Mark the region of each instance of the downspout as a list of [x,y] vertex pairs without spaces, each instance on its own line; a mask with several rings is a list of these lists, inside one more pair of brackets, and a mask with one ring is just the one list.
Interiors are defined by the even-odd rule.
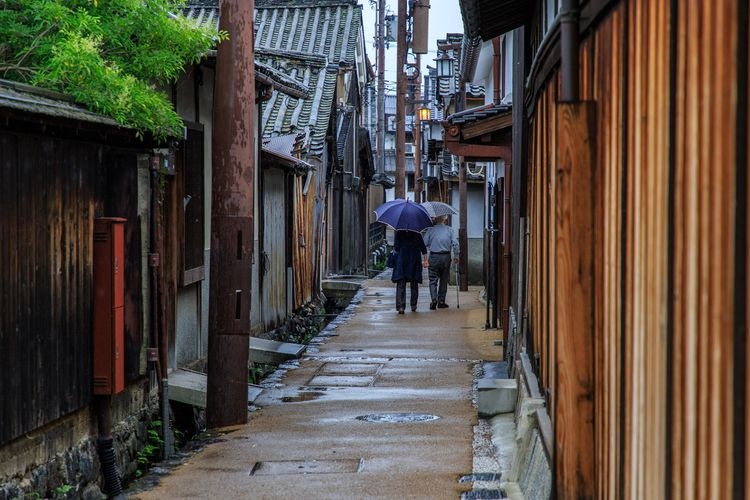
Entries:
[[97,451],[100,461],[102,474],[104,481],[104,491],[107,495],[107,498],[112,498],[117,499],[124,498],[121,480],[116,457],[113,445],[111,403],[112,396],[96,396],[95,400],[98,430]]
[[150,214],[149,263],[151,278],[150,288],[151,304],[150,312],[151,322],[151,347],[148,359],[155,362],[156,366],[157,381],[159,388],[160,417],[162,422],[162,455],[165,459],[172,455],[172,442],[168,416],[169,408],[167,370],[167,350],[166,307],[164,293],[162,260],[163,246],[162,221],[161,209],[162,203],[161,181],[160,177],[161,159],[157,154],[151,157],[150,168]]
[[580,13],[579,8],[579,0],[562,0],[562,9],[560,15],[561,45],[561,65],[562,83],[561,100],[564,102],[575,102],[579,100],[579,42],[578,38]]
[[493,103],[498,105],[501,101],[500,84],[500,37],[496,37],[492,39],[493,53]]

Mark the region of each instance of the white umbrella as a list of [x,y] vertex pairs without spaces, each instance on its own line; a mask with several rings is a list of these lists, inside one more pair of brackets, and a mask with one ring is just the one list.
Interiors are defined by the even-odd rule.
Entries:
[[458,213],[452,206],[446,203],[435,201],[428,201],[420,203],[425,209],[432,218],[451,215],[457,215]]

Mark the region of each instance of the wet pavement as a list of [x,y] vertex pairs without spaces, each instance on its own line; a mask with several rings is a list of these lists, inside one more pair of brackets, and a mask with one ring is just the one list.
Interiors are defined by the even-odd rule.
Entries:
[[449,287],[448,309],[429,310],[429,293],[426,283],[420,287],[419,310],[398,315],[395,309],[395,286],[383,277],[365,281],[353,304],[316,339],[301,360],[285,365],[264,384],[266,388],[256,400],[246,425],[221,430],[216,440],[161,477],[153,487],[130,494],[130,498],[149,499],[180,498],[303,498],[308,499],[421,498],[430,499],[470,497],[473,481],[493,481],[492,449],[488,451],[486,423],[478,423],[473,386],[480,360],[498,360],[502,349],[494,344],[501,334],[495,330],[484,330],[485,310],[479,299],[479,287],[460,294],[460,309],[456,308],[455,287]]

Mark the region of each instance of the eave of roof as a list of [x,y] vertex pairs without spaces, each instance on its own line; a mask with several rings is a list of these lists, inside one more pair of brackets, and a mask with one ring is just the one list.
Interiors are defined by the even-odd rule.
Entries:
[[314,168],[311,164],[304,161],[298,158],[275,151],[265,146],[261,146],[261,151],[262,159],[264,156],[266,161],[274,161],[283,167],[288,169],[298,174],[306,173]]
[[104,125],[126,130],[131,130],[109,117],[92,112],[73,102],[69,96],[16,82],[5,80],[0,80],[0,107],[13,109],[26,112],[48,116]]
[[311,92],[309,88],[282,72],[275,69],[269,65],[255,60],[256,80],[267,85],[271,86],[275,89],[288,95],[295,98],[306,99],[311,96]]
[[512,107],[509,105],[491,103],[485,105],[458,112],[448,116],[445,121],[449,124],[466,124],[486,119],[501,114],[507,113],[511,111]]
[[479,37],[486,41],[510,31],[524,24],[528,19],[534,4],[528,0],[459,0],[466,34],[469,38]]

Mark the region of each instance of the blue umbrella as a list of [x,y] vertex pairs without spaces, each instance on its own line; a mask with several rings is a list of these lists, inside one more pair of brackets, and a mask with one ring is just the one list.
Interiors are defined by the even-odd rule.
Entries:
[[427,211],[419,204],[407,199],[397,199],[385,203],[375,209],[376,220],[385,224],[397,230],[406,230],[419,232],[433,225],[431,218]]

